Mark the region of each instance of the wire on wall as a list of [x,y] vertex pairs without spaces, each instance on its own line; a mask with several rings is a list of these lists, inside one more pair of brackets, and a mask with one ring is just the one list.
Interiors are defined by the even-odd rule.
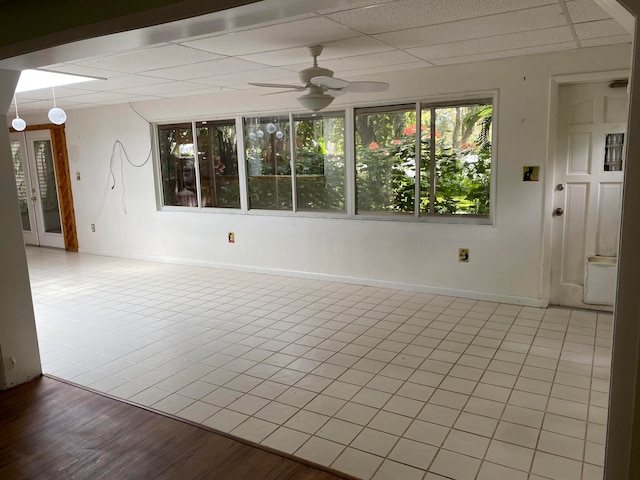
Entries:
[[[122,192],[121,201],[124,214],[128,214],[125,200],[126,190],[124,180],[124,170],[125,162],[135,168],[142,168],[150,161],[152,152],[152,147],[150,147],[149,152],[146,158],[143,162],[138,164],[133,162],[130,158],[122,142],[117,138],[113,145],[109,164],[109,168],[106,187],[104,191],[104,194],[93,223],[97,223],[107,198],[108,192],[115,189],[117,183],[116,176],[114,172],[114,164],[117,150],[119,154],[120,164],[120,182],[122,185]],[[149,124],[151,123],[145,118],[129,102],[129,107],[142,119]]]

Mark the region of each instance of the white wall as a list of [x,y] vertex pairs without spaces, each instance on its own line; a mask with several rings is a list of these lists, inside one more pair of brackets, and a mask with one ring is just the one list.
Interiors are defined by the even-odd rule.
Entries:
[[[8,130],[4,129],[0,134],[0,201],[3,206],[0,210],[0,270],[4,273],[0,278],[0,391],[35,378],[41,374],[39,351],[26,258],[24,247],[15,179],[13,172],[13,162],[9,142]],[[0,70],[0,111],[7,111],[19,76],[19,72]],[[0,115],[0,122],[7,122],[7,115]]]
[[[157,211],[155,183],[151,162],[139,169],[125,163],[121,171],[120,154],[114,158],[115,189],[108,181],[110,157],[115,140],[121,140],[134,163],[144,162],[151,146],[149,126],[126,105],[68,111],[67,134],[80,251],[192,263],[232,266],[238,268],[317,274],[438,292],[539,305],[544,297],[543,264],[546,259],[542,239],[551,217],[544,202],[548,136],[550,76],[623,69],[630,67],[630,45],[595,48],[377,75],[376,79],[390,82],[391,88],[374,102],[361,95],[341,96],[339,105],[368,105],[401,100],[453,98],[472,92],[498,92],[497,127],[497,185],[495,226],[293,217],[282,215]],[[258,96],[249,90],[198,97],[182,97],[134,104],[136,109],[147,119],[158,122],[232,117],[239,114],[272,113],[299,110],[294,95]],[[522,166],[541,165],[541,182],[522,183]],[[470,248],[471,260],[467,265],[457,261],[457,248]],[[226,235],[235,231],[236,244],[228,244]],[[90,232],[91,223],[96,223],[96,233]],[[75,181],[75,172],[81,173],[81,181]]]

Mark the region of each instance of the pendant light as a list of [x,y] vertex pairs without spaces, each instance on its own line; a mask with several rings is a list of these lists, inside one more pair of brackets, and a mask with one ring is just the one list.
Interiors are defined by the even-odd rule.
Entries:
[[14,103],[16,112],[16,116],[17,117],[12,120],[12,125],[13,129],[17,131],[21,131],[25,130],[26,126],[26,122],[22,119],[19,116],[18,111],[17,102],[15,94],[14,95]]
[[52,88],[53,100],[54,107],[49,110],[48,115],[49,120],[56,125],[60,125],[64,124],[67,118],[65,111],[62,108],[56,107],[55,91],[53,86]]

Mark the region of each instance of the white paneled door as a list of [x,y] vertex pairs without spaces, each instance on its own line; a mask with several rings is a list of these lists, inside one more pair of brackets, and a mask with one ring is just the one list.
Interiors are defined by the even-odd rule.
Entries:
[[55,170],[53,158],[52,143],[49,130],[36,130],[20,133],[11,133],[11,147],[20,207],[21,217],[25,243],[29,244],[65,248],[59,205]]
[[557,147],[553,201],[552,251],[550,302],[558,305],[594,308],[612,306],[614,301],[623,174],[624,150],[628,110],[628,96],[623,84],[607,82],[601,83],[566,85],[560,87]]

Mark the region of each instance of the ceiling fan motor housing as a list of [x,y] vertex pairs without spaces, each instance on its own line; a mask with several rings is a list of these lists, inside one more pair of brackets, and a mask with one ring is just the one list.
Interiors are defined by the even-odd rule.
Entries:
[[334,72],[328,69],[316,66],[315,66],[300,70],[299,75],[300,80],[304,85],[308,86],[311,79],[316,77],[321,76],[333,77]]

